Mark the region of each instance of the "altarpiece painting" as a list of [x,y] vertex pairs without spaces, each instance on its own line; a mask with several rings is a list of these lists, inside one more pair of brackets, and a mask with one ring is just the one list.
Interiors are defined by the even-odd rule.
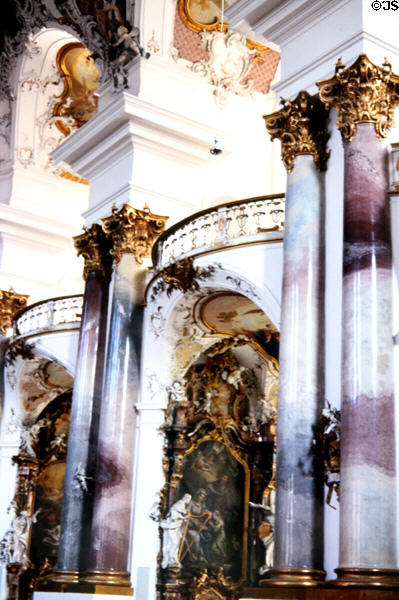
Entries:
[[[239,336],[225,339],[211,347],[188,369],[182,383],[175,381],[169,390],[169,401],[164,428],[165,437],[164,468],[166,482],[161,494],[159,522],[162,542],[158,590],[160,600],[180,600],[212,598],[225,599],[238,597],[240,588],[245,585],[255,585],[265,568],[265,549],[273,543],[274,454],[276,405],[274,394],[268,394],[262,389],[255,369],[240,361],[246,353],[252,352],[251,359],[257,352],[249,348],[250,338]],[[267,389],[274,389],[277,379],[277,361],[270,356],[264,363],[273,365],[275,377]]]

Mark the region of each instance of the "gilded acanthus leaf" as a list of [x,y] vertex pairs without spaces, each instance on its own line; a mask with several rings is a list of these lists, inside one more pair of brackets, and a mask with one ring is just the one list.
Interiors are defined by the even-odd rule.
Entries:
[[149,256],[155,239],[164,231],[168,217],[153,214],[146,205],[143,210],[136,209],[125,203],[119,211],[115,205],[112,207],[112,215],[102,219],[103,223],[103,230],[110,239],[112,243],[111,255],[115,258],[116,262],[120,261],[122,254],[127,253],[134,253],[137,263],[142,264],[144,256]]
[[12,326],[12,320],[18,311],[26,307],[29,296],[16,293],[11,287],[9,291],[0,290],[0,332],[4,335],[7,329]]
[[346,70],[340,59],[336,64],[335,73],[332,78],[317,82],[320,92],[320,98],[327,108],[334,106],[338,114],[337,125],[341,132],[343,140],[348,142],[353,139],[357,123],[374,123],[378,138],[384,138],[394,122],[394,112],[399,100],[399,76],[393,73],[391,65],[385,60],[384,64],[380,67],[371,62],[366,54],[361,54],[355,62]]
[[326,125],[327,125],[328,112],[318,98],[312,97],[307,91],[301,91],[293,101],[282,99],[283,106],[281,110],[264,117],[267,131],[271,136],[272,140],[278,138],[281,142],[281,153],[284,164],[288,172],[292,172],[295,157],[299,155],[312,155],[319,170],[325,170],[329,152],[327,152],[326,147],[329,136]]
[[86,280],[89,273],[95,271],[100,272],[104,275],[105,279],[109,279],[112,263],[112,259],[110,253],[110,242],[102,230],[101,226],[95,223],[89,228],[84,227],[84,233],[73,237],[74,245],[77,251],[78,256],[82,256],[85,262],[83,275]]

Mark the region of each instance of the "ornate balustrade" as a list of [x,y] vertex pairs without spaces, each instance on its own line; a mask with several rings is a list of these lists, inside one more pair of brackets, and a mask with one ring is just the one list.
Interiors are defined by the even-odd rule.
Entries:
[[270,239],[281,239],[284,223],[284,216],[285,198],[284,194],[277,194],[236,201],[200,211],[176,224],[167,230],[157,239],[153,249],[153,263],[156,270],[162,269],[173,260],[178,260],[184,257],[196,255],[243,243],[248,237],[252,241]]
[[50,299],[38,302],[29,306],[20,312],[13,320],[13,338],[29,337],[35,335],[64,330],[70,330],[79,329],[82,311],[83,295],[74,295]]

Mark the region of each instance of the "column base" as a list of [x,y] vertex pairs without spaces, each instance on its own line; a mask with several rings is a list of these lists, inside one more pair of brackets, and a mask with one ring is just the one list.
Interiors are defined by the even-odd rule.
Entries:
[[373,568],[369,569],[363,568],[338,568],[334,570],[337,574],[337,579],[328,582],[329,586],[352,588],[368,588],[391,589],[399,589],[399,570],[395,569],[381,569]]
[[79,571],[71,571],[56,569],[43,581],[48,582],[74,584],[79,582]]
[[[118,586],[125,590],[132,590],[131,585],[130,576],[128,572],[124,571],[114,571],[92,570],[91,571],[87,571],[80,576],[79,581],[82,583],[89,583],[104,586]],[[123,592],[128,595],[128,591]]]
[[300,587],[319,587],[324,586],[324,582],[326,574],[324,570],[310,569],[278,569],[276,568],[269,571],[266,578],[259,581],[259,585],[262,587],[291,587],[295,588]]

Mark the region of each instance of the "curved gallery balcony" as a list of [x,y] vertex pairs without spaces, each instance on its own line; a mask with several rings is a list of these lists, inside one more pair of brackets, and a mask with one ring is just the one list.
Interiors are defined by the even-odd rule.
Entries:
[[236,201],[203,210],[196,213],[177,223],[165,231],[155,242],[152,255],[155,271],[161,270],[171,262],[186,257],[203,254],[248,243],[272,241],[281,241],[284,223],[285,194],[275,194]]
[[83,295],[71,295],[40,301],[27,307],[17,314],[13,321],[13,339],[25,338],[40,334],[51,333],[57,331],[65,331],[78,330],[80,325],[83,301]]

